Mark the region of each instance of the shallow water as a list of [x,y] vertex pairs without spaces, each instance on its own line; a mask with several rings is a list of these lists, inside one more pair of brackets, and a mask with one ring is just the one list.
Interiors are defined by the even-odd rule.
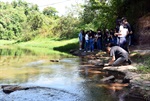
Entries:
[[[125,90],[122,90],[124,87],[123,85],[119,86],[120,90],[116,90],[113,85],[107,84],[102,84],[98,81],[104,76],[104,73],[99,71],[99,69],[89,68],[89,66],[81,66],[82,63],[81,58],[68,56],[65,56],[61,54],[41,55],[35,54],[30,51],[7,49],[2,49],[0,52],[1,56],[0,57],[0,83],[1,85],[10,84],[15,84],[23,86],[36,87],[36,86],[45,88],[34,89],[26,91],[17,91],[10,94],[4,94],[1,89],[0,92],[0,100],[5,101],[60,101],[113,101],[125,101],[123,95],[126,94]],[[60,61],[58,62],[50,62],[51,59],[56,59]]]

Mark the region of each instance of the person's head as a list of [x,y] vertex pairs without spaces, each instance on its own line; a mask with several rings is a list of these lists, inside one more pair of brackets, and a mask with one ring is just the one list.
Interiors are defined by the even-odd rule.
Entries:
[[97,32],[101,32],[101,29],[99,28],[98,27]]
[[89,33],[93,33],[92,29],[91,31],[90,29]]
[[101,30],[98,30],[97,33],[101,33]]
[[121,21],[122,19],[122,23],[126,24],[127,22],[127,21],[126,17],[122,17]]
[[106,51],[109,55],[111,48],[112,47],[107,46],[106,49]]
[[89,31],[86,31],[86,34],[89,34]]
[[84,33],[84,30],[79,31],[82,33]]

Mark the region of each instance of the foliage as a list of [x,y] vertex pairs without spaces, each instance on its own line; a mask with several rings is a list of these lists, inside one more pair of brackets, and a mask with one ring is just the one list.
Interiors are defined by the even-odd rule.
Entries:
[[115,27],[115,20],[116,18],[115,11],[107,1],[103,0],[99,1],[100,0],[91,0],[87,1],[87,3],[88,4],[84,5],[83,17],[82,15],[83,22],[84,24],[93,25],[93,28],[92,29],[96,30],[98,28],[104,29],[106,28],[110,28],[108,29]]
[[150,54],[145,53],[147,54],[145,54],[133,53],[131,53],[135,55],[131,56],[131,58],[136,64],[137,62],[137,68],[138,66],[137,70],[138,68],[137,72],[148,73],[150,72]]
[[48,16],[51,17],[56,17],[57,19],[57,14],[58,12],[55,8],[51,7],[47,7],[43,10],[43,14]]
[[148,54],[142,56],[140,57],[142,58],[138,59],[142,65],[140,65],[138,66],[138,70],[144,73],[149,73],[150,71],[150,56],[149,58],[150,55]]
[[[55,37],[63,39],[64,38],[70,38],[77,37],[77,35],[81,29],[88,30],[97,30],[97,28],[106,29],[110,29],[114,28],[116,23],[116,19],[126,16],[129,21],[131,24],[135,24],[136,19],[149,12],[149,1],[147,0],[139,0],[141,1],[135,0],[85,0],[85,4],[83,5],[78,4],[71,7],[66,14],[67,15],[59,16],[57,15],[58,11],[56,11],[56,9],[52,7],[46,7],[41,13],[39,10],[38,5],[34,5],[26,2],[22,0],[15,0],[11,3],[0,2],[0,39],[9,40],[18,40],[18,42],[23,41],[28,41],[33,39],[36,37]],[[138,9],[140,9],[139,11],[138,13]]]
[[25,41],[33,40],[36,37],[50,37],[67,38],[71,38],[76,37],[76,33],[80,30],[77,29],[77,24],[78,26],[79,19],[76,18],[69,14],[65,16],[59,17],[55,8],[51,7],[48,7],[43,10],[43,12],[40,12],[37,5],[33,5],[29,3],[25,2],[21,0],[17,0],[19,1],[13,1],[13,2],[9,4],[9,3],[0,2],[0,9],[1,9],[0,13],[1,17],[0,24],[0,30],[1,34],[0,35],[0,39],[11,40],[18,40],[18,42]]
[[76,37],[76,35],[78,31],[76,28],[77,28],[78,24],[78,20],[70,15],[66,15],[68,16],[63,16],[59,19],[58,20],[57,24],[54,28],[53,31],[54,35],[55,35],[60,38],[63,39],[64,38],[68,38],[66,39]]

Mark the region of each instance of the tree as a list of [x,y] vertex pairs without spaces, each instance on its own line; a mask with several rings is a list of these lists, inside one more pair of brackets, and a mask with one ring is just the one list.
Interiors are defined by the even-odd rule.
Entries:
[[31,16],[28,16],[27,20],[27,24],[28,22],[31,27],[31,31],[32,29],[33,31],[39,29],[37,28],[41,28],[43,24],[43,19],[41,15],[39,15],[41,14],[37,12],[33,12],[29,15]]
[[109,0],[87,0],[86,5],[84,5],[84,9],[82,17],[83,21],[84,24],[89,25],[93,28],[92,29],[102,28],[102,29],[106,28],[110,28],[109,29],[114,27],[115,23],[115,21],[116,17],[114,13],[116,12],[111,8],[111,6],[108,1]]
[[43,14],[48,16],[51,17],[57,17],[57,14],[58,12],[55,8],[51,7],[46,7],[48,8],[44,8],[43,13]]

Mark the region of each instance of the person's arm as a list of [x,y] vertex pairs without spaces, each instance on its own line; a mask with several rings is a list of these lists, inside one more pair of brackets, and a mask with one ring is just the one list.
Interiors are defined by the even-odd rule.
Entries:
[[129,31],[129,34],[132,34],[133,33],[131,27],[129,23],[127,23],[127,27]]
[[108,64],[111,65],[113,64],[115,60],[115,56],[112,56],[112,57]]
[[115,36],[120,35],[122,35],[120,32],[119,33],[115,33]]
[[115,56],[112,56],[111,60],[107,63],[103,65],[106,66],[110,66],[114,63],[115,59]]

